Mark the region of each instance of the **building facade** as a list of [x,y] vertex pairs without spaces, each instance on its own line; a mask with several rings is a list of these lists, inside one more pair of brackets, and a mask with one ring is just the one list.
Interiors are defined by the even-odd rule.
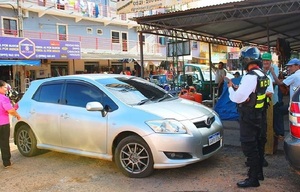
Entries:
[[[20,91],[24,91],[27,85],[28,79],[31,80],[69,74],[110,72],[119,73],[127,68],[131,70],[135,70],[137,75],[141,73],[140,61],[141,49],[139,42],[139,34],[137,30],[138,25],[135,22],[128,19],[125,14],[117,15],[113,4],[109,1],[56,1],[49,1],[43,0],[35,1],[27,0],[23,1],[15,0],[13,1],[0,3],[0,45],[1,74],[1,78],[9,82],[14,87],[18,87]],[[161,61],[166,60],[166,52],[165,37],[157,37],[152,35],[142,34],[143,48],[142,46],[145,70],[159,65]],[[72,57],[69,53],[63,55],[55,54],[58,50],[54,45],[63,42],[70,44],[79,43],[80,54],[76,57]],[[23,51],[22,46],[26,47],[26,41],[33,42],[33,54],[25,55],[19,53]],[[18,62],[20,60],[40,60],[39,66],[33,66]],[[14,63],[5,63],[5,60],[12,60],[17,61]],[[43,46],[36,42],[38,39]],[[46,43],[48,47],[42,48]],[[60,49],[67,49],[65,46]]]
[[[77,0],[40,0],[36,1],[30,0],[12,0],[11,2],[0,2],[0,78],[7,81],[14,87],[23,92],[32,80],[62,75],[85,73],[120,73],[126,69],[133,70],[138,77],[142,74],[141,64],[144,69],[144,78],[152,73],[162,73],[167,70],[175,70],[179,73],[182,69],[183,63],[209,64],[209,44],[195,41],[188,42],[188,52],[180,56],[169,53],[175,49],[171,46],[174,40],[167,37],[148,34],[139,34],[138,29],[138,24],[129,18],[168,12],[168,8],[136,13],[117,14],[115,2],[106,0],[93,0],[89,1]],[[212,45],[212,54],[211,59],[213,63],[223,62],[227,63],[229,47],[218,45]],[[38,60],[39,64],[33,65],[27,61]],[[162,65],[164,69],[158,68]],[[16,62],[6,62],[7,60]]]

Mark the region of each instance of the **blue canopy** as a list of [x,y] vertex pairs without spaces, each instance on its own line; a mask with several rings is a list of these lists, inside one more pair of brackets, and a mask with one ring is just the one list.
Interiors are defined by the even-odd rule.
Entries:
[[[229,99],[229,95],[228,88],[226,83],[224,83],[223,91],[214,108],[214,109],[218,114],[221,120],[238,120],[239,116],[237,109],[237,104],[233,102]],[[239,85],[242,77],[237,77],[239,78],[233,78],[231,79],[232,81],[235,85]]]
[[41,64],[41,60],[0,60],[0,66],[10,66],[14,65],[29,66],[40,66]]

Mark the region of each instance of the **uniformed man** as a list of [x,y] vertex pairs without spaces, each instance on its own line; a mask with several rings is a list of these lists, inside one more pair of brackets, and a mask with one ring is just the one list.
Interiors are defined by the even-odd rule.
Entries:
[[272,85],[270,84],[270,80],[266,75],[261,69],[262,64],[260,60],[251,60],[245,66],[245,70],[248,72],[243,77],[240,84],[235,91],[236,86],[229,80],[228,85],[229,96],[230,100],[238,104],[238,109],[240,116],[240,138],[242,150],[244,154],[247,158],[248,166],[249,164],[248,178],[244,180],[237,183],[238,187],[256,187],[260,186],[258,178],[258,175],[263,173],[260,152],[260,136],[262,132],[263,109],[264,109],[266,101],[266,92],[267,88],[272,90]]

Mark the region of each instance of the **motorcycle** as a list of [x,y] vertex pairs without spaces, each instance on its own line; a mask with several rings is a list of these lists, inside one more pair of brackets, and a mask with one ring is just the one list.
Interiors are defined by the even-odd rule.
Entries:
[[10,88],[7,92],[6,96],[9,97],[10,100],[13,105],[14,105],[22,98],[23,94],[24,93],[19,93],[16,88]]

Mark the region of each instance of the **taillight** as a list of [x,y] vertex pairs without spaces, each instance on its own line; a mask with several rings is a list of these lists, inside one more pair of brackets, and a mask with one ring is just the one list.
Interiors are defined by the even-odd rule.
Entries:
[[[297,125],[290,124],[290,129],[291,135],[295,137],[300,138],[300,125],[297,126]],[[300,119],[299,117],[298,119]]]
[[289,117],[290,123],[290,129],[291,135],[295,137],[300,138],[300,109],[299,105],[300,105],[298,102],[291,102],[290,107],[290,113]]
[[291,102],[290,107],[290,112],[293,113],[298,113],[299,116],[300,114],[299,103],[297,102]]

